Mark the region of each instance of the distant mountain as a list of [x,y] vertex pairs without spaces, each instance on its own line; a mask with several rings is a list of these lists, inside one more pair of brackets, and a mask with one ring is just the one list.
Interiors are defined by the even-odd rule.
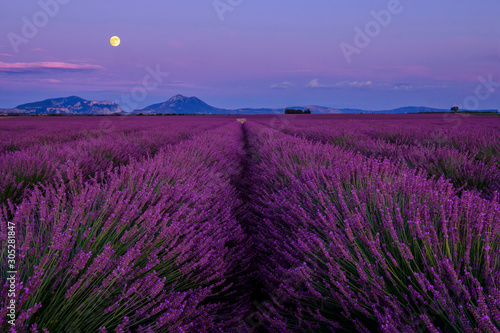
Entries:
[[133,111],[134,115],[140,113],[147,115],[148,114],[158,114],[156,113],[165,114],[227,114],[231,113],[231,110],[216,108],[211,106],[199,99],[195,97],[187,97],[179,94],[174,96],[165,102],[151,105],[143,109]]
[[312,105],[308,105],[304,107],[291,107],[291,109],[298,109],[303,110],[303,111],[308,109],[310,110],[312,114],[340,114],[344,113],[340,110],[335,108],[329,107],[320,106]]
[[284,107],[283,109],[271,108],[244,108],[240,109],[228,110],[230,114],[258,114],[262,115],[271,114],[284,114]]
[[[177,95],[164,102],[151,105],[143,109],[133,111],[134,115],[141,113],[145,115],[161,113],[160,114],[224,114],[284,114],[284,108],[252,108],[230,109],[215,108],[195,97],[186,97],[182,95]],[[333,108],[309,105],[305,107],[292,107],[298,109],[310,109],[312,113],[335,114],[343,113],[341,111]]]
[[86,100],[76,96],[69,96],[71,97],[49,99],[42,101],[20,105],[13,109],[8,110],[9,113],[43,114],[77,115],[108,115],[120,113],[122,112],[121,106],[111,101],[94,101]]
[[382,111],[378,111],[378,112],[387,113],[413,113],[432,112],[450,112],[450,109],[443,109],[431,108],[419,106],[418,107],[412,106],[408,106],[410,107],[402,107],[391,110]]
[[[395,114],[436,112],[450,112],[450,109],[442,109],[417,106],[409,106],[386,110],[370,110],[347,108],[337,109],[337,108],[312,105],[308,105],[306,106],[294,106],[288,108],[294,109],[305,110],[309,109],[312,114],[361,114],[359,113],[368,114]],[[284,109],[278,109],[262,108],[258,109],[248,108],[235,110],[237,114],[284,114]],[[476,110],[476,112],[497,112],[497,110]]]
[[348,108],[340,109],[341,113],[346,114],[371,113],[376,114],[380,113],[383,114],[400,114],[411,113],[434,112],[450,112],[450,109],[442,109],[432,108],[417,106],[410,106],[406,107],[402,107],[394,109],[384,110],[370,110],[356,109]]
[[[102,115],[123,114],[125,113],[119,105],[111,101],[89,101],[76,96],[50,99],[38,102],[25,104],[20,105],[13,109],[0,109],[0,115],[13,113],[42,115],[43,114],[76,115]],[[230,114],[234,115],[257,114],[284,114],[285,108],[252,108],[230,109],[217,108],[210,105],[195,97],[188,97],[181,95],[177,95],[164,102],[151,105],[143,109],[133,111],[132,114],[142,114],[146,115],[157,114],[186,114],[215,115]],[[367,110],[347,108],[339,109],[331,107],[312,105],[289,107],[293,109],[311,110],[312,114],[357,114],[361,113],[370,114],[397,114],[431,112],[450,112],[450,109],[443,109],[431,108],[420,106],[410,106],[387,110]],[[477,112],[499,112],[496,110],[482,110]]]

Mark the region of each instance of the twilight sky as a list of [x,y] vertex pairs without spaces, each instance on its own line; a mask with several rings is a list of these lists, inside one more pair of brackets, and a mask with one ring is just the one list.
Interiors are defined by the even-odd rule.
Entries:
[[[376,110],[410,105],[448,108],[454,105],[483,109],[500,109],[500,0],[285,0],[266,1],[234,0],[67,0],[4,1],[0,2],[0,108],[48,98],[75,95],[88,99],[111,100],[118,102],[126,109],[137,108],[164,101],[176,94],[198,97],[214,106],[228,108],[251,107],[281,107],[312,104],[341,108],[349,107]],[[121,45],[113,48],[108,41],[114,35],[121,37]]]

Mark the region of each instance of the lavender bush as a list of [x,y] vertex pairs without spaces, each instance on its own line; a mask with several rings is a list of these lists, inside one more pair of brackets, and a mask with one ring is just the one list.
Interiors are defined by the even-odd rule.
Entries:
[[[171,331],[214,330],[234,325],[241,320],[243,305],[233,300],[230,314],[226,309],[232,290],[230,280],[241,264],[242,250],[237,244],[244,243],[245,236],[232,214],[239,202],[220,199],[235,196],[230,180],[239,170],[239,140],[237,124],[232,124],[164,150],[148,160],[132,161],[127,165],[112,170],[104,182],[93,180],[84,182],[81,173],[70,182],[55,179],[55,184],[38,186],[19,205],[9,204],[2,209],[2,242],[7,234],[6,221],[11,217],[19,233],[17,237],[19,266],[22,271],[16,289],[21,290],[16,301],[21,310],[16,322],[17,331],[44,329],[51,331],[156,331],[167,329]],[[2,306],[0,327],[6,328],[6,307]],[[2,300],[6,299],[7,285],[3,279]]]
[[[463,189],[480,191],[484,197],[491,198],[494,191],[500,191],[500,119],[496,117],[471,117],[458,128],[454,122],[446,121],[442,115],[420,115],[390,116],[380,115],[368,116],[346,120],[340,115],[336,121],[330,120],[326,122],[320,118],[301,118],[297,121],[287,122],[285,126],[280,123],[273,123],[275,128],[279,127],[284,133],[295,135],[317,142],[328,143],[356,151],[370,157],[389,158],[395,163],[402,162],[410,167],[425,170],[429,176],[444,177],[451,180],[459,192]],[[269,122],[259,121],[267,126]]]
[[15,328],[7,323],[7,246],[2,247],[0,283],[0,330],[23,332],[395,332],[498,332],[500,328],[500,125],[496,117],[471,117],[459,127],[436,115],[385,116],[381,115],[336,116],[248,116],[242,125],[233,116],[92,118],[9,118],[0,121],[0,239],[4,245],[8,236],[7,221],[16,223],[17,268]]
[[220,122],[194,120],[190,117],[181,117],[174,123],[164,119],[153,121],[138,117],[109,120],[105,118],[88,118],[82,121],[77,118],[47,119],[29,118],[20,120],[16,119],[2,123],[8,125],[0,129],[0,195],[0,204],[8,199],[17,203],[27,193],[24,189],[32,189],[35,184],[51,182],[55,179],[62,177],[68,180],[80,171],[85,180],[112,169],[117,166],[126,164],[131,160],[136,160],[155,155],[162,148],[189,138],[206,130],[221,126]]
[[261,147],[256,155],[256,174],[264,175],[255,181],[253,201],[257,212],[262,252],[268,256],[261,268],[267,282],[266,290],[276,296],[268,301],[262,319],[270,330],[311,331],[334,331],[341,330],[401,332],[438,331],[473,332],[478,330],[496,332],[500,326],[500,305],[498,301],[500,281],[500,207],[497,194],[491,202],[467,190],[458,198],[451,183],[445,179],[429,180],[423,172],[392,164],[389,160],[370,159],[356,153],[325,145],[312,143],[270,130],[253,127],[253,147]]

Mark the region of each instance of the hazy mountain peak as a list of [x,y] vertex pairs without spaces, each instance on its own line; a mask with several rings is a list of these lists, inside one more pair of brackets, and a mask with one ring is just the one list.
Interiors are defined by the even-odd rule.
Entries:
[[96,114],[113,114],[122,112],[121,106],[111,101],[92,101],[86,100],[77,96],[66,97],[49,99],[37,102],[24,104],[18,106],[15,108],[25,113],[42,114],[55,114],[76,115],[83,114],[81,115]]
[[169,99],[168,101],[175,101],[189,99],[189,97],[179,94],[178,94],[174,96]]
[[134,113],[154,114],[159,113],[164,114],[168,113],[177,114],[181,113],[196,114],[226,114],[230,112],[229,110],[221,109],[213,107],[204,102],[196,97],[187,97],[181,94],[177,94],[169,99],[165,102],[154,104],[147,107],[143,109],[134,111]]
[[[118,114],[124,111],[119,105],[112,101],[86,100],[77,96],[69,96],[67,97],[56,98],[20,105],[13,109],[0,109],[0,114],[18,113],[25,114],[50,114],[73,115],[97,115]],[[206,103],[195,96],[189,97],[178,94],[164,102],[151,105],[143,109],[133,111],[133,114],[141,113],[144,114],[283,114],[285,109],[277,108],[253,108],[231,109],[216,108]],[[315,105],[309,105],[305,106],[296,106],[290,108],[304,110],[308,109],[314,114],[350,114],[363,113],[386,114],[396,114],[430,112],[450,112],[450,109],[440,109],[421,106],[410,106],[402,107],[390,110],[366,110],[346,108],[340,109]],[[482,111],[499,112],[496,110],[484,110]]]

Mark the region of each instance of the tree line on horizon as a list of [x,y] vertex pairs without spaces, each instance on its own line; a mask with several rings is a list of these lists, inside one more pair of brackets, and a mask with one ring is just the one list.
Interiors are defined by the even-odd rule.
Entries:
[[310,109],[303,110],[299,109],[291,109],[287,108],[286,110],[285,108],[285,114],[311,114],[311,113]]

